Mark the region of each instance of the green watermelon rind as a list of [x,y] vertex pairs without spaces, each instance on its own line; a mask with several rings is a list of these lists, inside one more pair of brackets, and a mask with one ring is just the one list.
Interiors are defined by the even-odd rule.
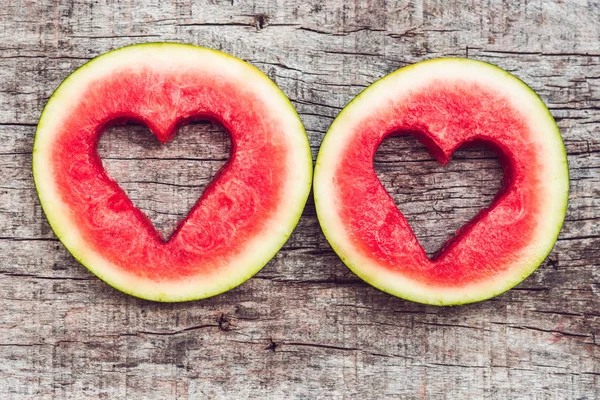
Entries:
[[[102,54],[88,61],[65,78],[48,100],[40,116],[35,135],[32,154],[32,169],[36,191],[43,211],[49,223],[55,234],[75,259],[100,279],[117,290],[142,299],[163,302],[180,302],[197,300],[212,297],[228,291],[242,284],[259,272],[278,252],[287,241],[300,220],[312,186],[312,174],[313,166],[311,149],[305,129],[295,108],[289,99],[277,85],[259,69],[251,64],[229,54],[202,46],[172,42],[152,42],[125,46]],[[39,151],[38,140],[38,134],[44,125],[44,118],[46,112],[54,102],[69,101],[60,99],[61,89],[71,82],[76,82],[78,73],[93,66],[97,61],[116,56],[131,49],[144,47],[153,48],[168,47],[172,48],[176,47],[189,49],[191,51],[206,51],[224,57],[232,62],[239,63],[262,78],[273,87],[280,96],[279,99],[284,103],[297,120],[297,127],[298,133],[304,136],[306,160],[307,181],[296,183],[305,187],[303,198],[298,200],[298,207],[291,217],[285,232],[277,242],[270,243],[272,249],[264,258],[252,265],[244,268],[245,273],[234,275],[223,284],[219,283],[208,289],[182,297],[158,291],[142,292],[109,278],[102,270],[95,267],[87,258],[91,256],[85,254],[87,249],[75,249],[64,241],[68,227],[63,226],[60,215],[54,215],[51,205],[44,201],[44,183],[39,181],[39,175],[36,171],[36,155]]]
[[[355,274],[366,282],[380,290],[397,297],[410,301],[429,305],[444,306],[463,305],[483,301],[497,296],[517,286],[533,273],[542,263],[551,252],[557,241],[567,212],[569,188],[569,170],[566,150],[558,127],[552,115],[539,95],[522,80],[499,67],[493,64],[473,59],[446,57],[427,60],[401,68],[379,79],[364,89],[345,106],[335,119],[325,135],[316,160],[313,181],[314,200],[320,226],[327,240],[342,262]],[[519,83],[521,87],[534,96],[539,101],[539,105],[544,108],[548,119],[552,123],[556,137],[562,146],[563,165],[565,189],[561,207],[562,215],[552,235],[551,244],[526,266],[522,267],[520,276],[507,282],[495,290],[486,291],[461,298],[461,299],[448,301],[438,296],[416,296],[407,294],[403,287],[397,287],[381,282],[377,282],[356,263],[349,260],[336,242],[327,225],[323,220],[319,212],[321,205],[317,188],[319,183],[319,172],[322,167],[326,153],[327,147],[332,139],[329,133],[333,131],[337,122],[342,121],[347,113],[351,112],[351,106],[356,103],[366,94],[386,85],[386,79],[429,63],[437,63],[446,61],[476,63],[485,68],[492,68]]]

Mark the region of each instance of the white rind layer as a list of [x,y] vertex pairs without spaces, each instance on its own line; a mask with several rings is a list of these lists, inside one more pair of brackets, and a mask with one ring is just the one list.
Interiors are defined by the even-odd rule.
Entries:
[[[443,58],[423,62],[401,69],[372,84],[347,105],[333,122],[324,139],[317,158],[314,180],[314,193],[316,208],[320,224],[331,246],[350,269],[365,281],[384,291],[402,298],[426,304],[447,305],[471,303],[493,297],[517,285],[534,271],[550,252],[560,232],[566,211],[569,185],[568,165],[562,138],[552,116],[540,98],[522,81],[505,71],[490,64],[469,59]],[[408,92],[415,91],[431,82],[434,77],[480,82],[505,94],[514,107],[527,117],[527,124],[532,131],[537,133],[535,145],[539,147],[544,155],[545,165],[540,171],[542,181],[546,183],[544,196],[545,202],[539,205],[542,218],[527,247],[516,256],[514,262],[505,273],[497,276],[492,280],[461,287],[433,287],[390,271],[372,258],[366,257],[353,247],[337,211],[336,203],[340,201],[332,189],[335,170],[346,150],[344,145],[358,123]]]
[[[72,255],[97,276],[112,286],[126,293],[145,299],[168,302],[185,301],[209,297],[226,291],[242,283],[259,271],[277,252],[285,243],[298,222],[310,191],[312,175],[312,159],[309,143],[303,126],[294,108],[285,95],[272,81],[256,68],[232,56],[213,50],[197,46],[171,43],[151,43],[121,48],[99,56],[72,73],[57,89],[46,105],[38,123],[33,152],[33,174],[39,198],[49,222],[56,234]],[[62,201],[54,180],[55,173],[50,158],[54,141],[72,105],[78,103],[88,84],[108,76],[121,68],[131,69],[132,66],[183,72],[187,70],[224,72],[240,82],[258,96],[273,117],[277,118],[289,144],[290,154],[287,164],[287,177],[283,200],[261,234],[242,244],[243,250],[225,267],[219,267],[215,274],[186,278],[182,280],[156,282],[127,272],[107,260],[84,241],[67,205]]]

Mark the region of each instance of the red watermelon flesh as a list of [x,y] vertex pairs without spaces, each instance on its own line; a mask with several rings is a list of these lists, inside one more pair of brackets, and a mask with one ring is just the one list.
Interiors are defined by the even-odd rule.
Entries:
[[[44,155],[34,155],[36,182],[46,214],[58,235],[76,257],[95,273],[123,291],[154,300],[187,300],[216,294],[242,282],[264,265],[284,243],[298,219],[310,188],[311,158],[307,139],[297,115],[283,94],[258,70],[232,57],[203,48],[170,44],[156,44],[125,48],[103,56],[81,70],[96,69],[97,73],[73,74],[52,99],[69,90],[77,93],[77,99],[51,100],[41,119],[36,138],[36,150]],[[232,146],[230,158],[201,196],[198,201],[170,238],[165,240],[148,219],[131,201],[122,189],[107,175],[97,151],[99,138],[109,124],[130,120],[147,125],[160,142],[168,142],[182,123],[199,119],[218,120],[231,134]],[[61,213],[51,210],[58,203]],[[51,112],[63,112],[59,115],[45,116]],[[45,169],[42,180],[39,165]],[[92,261],[98,255],[102,262]]]
[[[349,267],[367,281],[384,290],[405,298],[433,304],[454,304],[475,301],[490,297],[513,286],[539,265],[554,243],[564,216],[568,183],[564,149],[554,122],[539,98],[517,79],[490,65],[468,60],[446,59],[417,64],[380,81],[366,90],[342,112],[329,131],[320,150],[315,173],[315,196],[319,218],[328,239]],[[463,145],[475,142],[485,142],[498,152],[504,171],[504,186],[491,205],[458,231],[433,259],[429,259],[403,215],[376,176],[373,161],[377,148],[386,137],[398,134],[417,135],[441,164],[448,163],[454,151]]]

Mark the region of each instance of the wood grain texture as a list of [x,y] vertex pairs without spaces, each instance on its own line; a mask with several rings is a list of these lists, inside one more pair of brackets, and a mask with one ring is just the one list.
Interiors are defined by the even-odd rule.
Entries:
[[[279,398],[538,399],[594,399],[600,397],[600,5],[597,0],[531,1],[425,1],[215,0],[204,2],[187,0],[101,1],[15,0],[0,7],[0,313],[0,399],[116,399]],[[439,308],[402,301],[374,289],[355,277],[334,254],[319,229],[312,199],[290,241],[258,275],[241,286],[216,298],[184,304],[157,304],[133,298],[111,289],[75,261],[55,238],[41,210],[31,177],[31,154],[36,122],[48,97],[67,75],[92,57],[125,44],[153,41],[179,41],[214,47],[251,62],[272,78],[293,101],[307,129],[314,155],[330,123],[343,106],[371,82],[402,66],[438,56],[465,56],[495,63],[522,78],[543,98],[559,124],[567,148],[572,180],[568,215],[555,249],[540,269],[518,287],[488,302],[453,308]],[[376,156],[376,170],[430,253],[492,199],[503,175],[493,152],[481,148],[460,150],[449,167],[440,167],[415,139],[397,138],[385,142]],[[142,126],[113,127],[102,140],[100,148],[107,169],[165,233],[186,213],[228,154],[228,136],[219,126],[196,124],[182,128],[175,142],[161,148]]]

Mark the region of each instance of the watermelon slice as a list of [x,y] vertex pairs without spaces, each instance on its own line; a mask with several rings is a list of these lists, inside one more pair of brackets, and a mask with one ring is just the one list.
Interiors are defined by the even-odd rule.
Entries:
[[[519,79],[494,65],[467,59],[437,59],[420,63],[398,70],[370,86],[344,108],[328,131],[319,152],[315,169],[314,192],[319,221],[330,244],[349,268],[367,282],[384,291],[412,301],[441,305],[461,304],[479,301],[498,295],[516,285],[533,272],[550,252],[558,236],[566,211],[569,179],[566,155],[560,134],[551,114],[537,95]],[[376,176],[373,160],[378,147],[387,136],[415,134],[441,164],[448,163],[454,151],[465,143],[486,142],[499,154],[505,177],[502,189],[489,208],[483,210],[451,238],[433,259],[429,259],[403,215]]]
[[[78,260],[100,278],[121,291],[142,298],[159,301],[185,301],[213,296],[239,285],[260,270],[284,244],[299,220],[311,187],[312,159],[307,137],[302,124],[291,103],[275,84],[256,68],[238,59],[220,52],[196,46],[168,43],[155,43],[125,47],[102,55],[77,70],[64,81],[49,100],[40,118],[33,151],[33,173],[38,194],[46,216],[59,239]],[[182,123],[197,119],[218,121],[231,133],[232,147],[230,159],[220,171],[170,238],[165,240],[119,186],[106,174],[97,151],[97,143],[105,128],[112,123],[127,120],[145,124],[162,143],[169,141]]]

